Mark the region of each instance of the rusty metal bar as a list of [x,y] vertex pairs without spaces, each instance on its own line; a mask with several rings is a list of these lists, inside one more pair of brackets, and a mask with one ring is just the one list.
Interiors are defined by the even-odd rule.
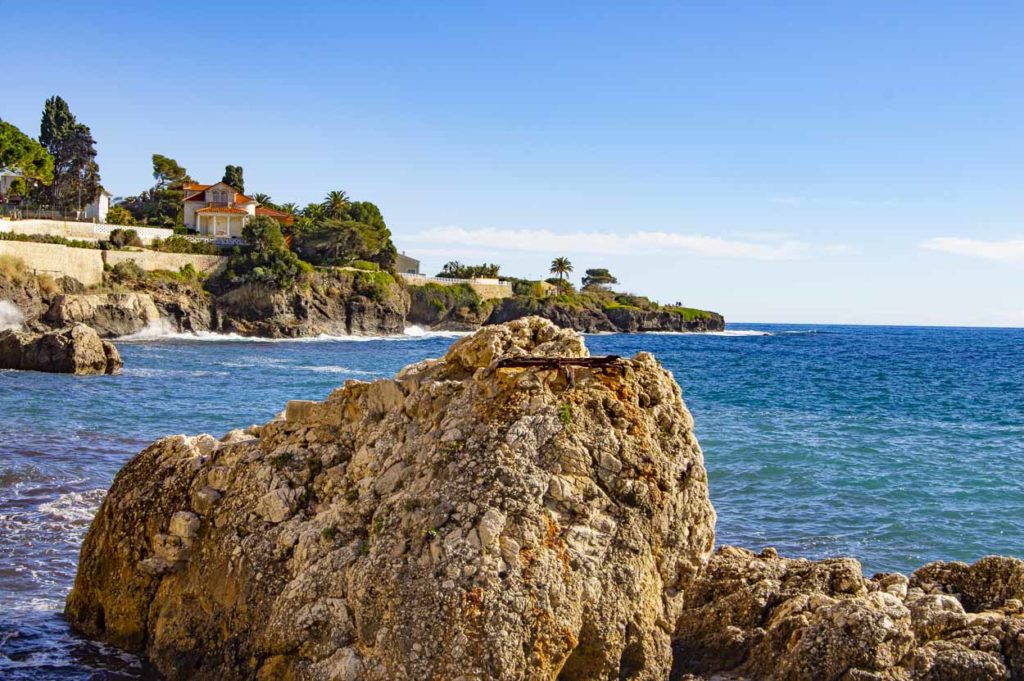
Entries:
[[557,368],[567,366],[596,367],[606,367],[614,365],[620,361],[622,357],[615,355],[579,358],[559,357],[520,357],[506,358],[498,361],[495,366],[499,368]]

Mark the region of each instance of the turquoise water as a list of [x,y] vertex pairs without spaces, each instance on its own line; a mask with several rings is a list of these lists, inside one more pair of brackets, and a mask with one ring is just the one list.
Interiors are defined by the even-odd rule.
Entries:
[[[719,514],[718,540],[757,549],[770,544],[786,554],[816,557],[850,554],[861,558],[866,572],[910,569],[937,558],[971,560],[991,552],[1024,556],[1024,330],[811,326],[731,325],[727,335],[616,335],[587,337],[592,353],[629,355],[641,350],[653,351],[681,383],[704,449],[713,502]],[[59,614],[74,575],[79,544],[102,495],[122,463],[154,438],[175,433],[222,432],[269,419],[290,399],[321,399],[345,380],[388,376],[409,362],[443,354],[452,337],[271,342],[166,339],[119,344],[127,366],[123,376],[88,378],[0,371],[0,625],[0,677],[13,679],[136,678],[140,671],[134,658],[71,636]]]

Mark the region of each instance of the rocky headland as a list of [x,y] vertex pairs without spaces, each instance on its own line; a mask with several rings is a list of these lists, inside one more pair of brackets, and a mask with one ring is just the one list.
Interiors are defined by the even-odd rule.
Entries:
[[560,327],[585,333],[688,332],[724,331],[725,321],[721,314],[693,308],[659,305],[644,297],[617,293],[604,289],[537,296],[527,291],[503,299],[483,300],[466,285],[449,285],[428,284],[408,287],[410,294],[409,322],[430,329],[463,331],[511,321],[529,316],[537,316],[547,319]]
[[1024,678],[1024,561],[992,556],[973,564],[932,562],[908,577],[890,572],[866,578],[854,558],[812,561],[730,547],[714,548],[714,518],[703,458],[676,380],[647,352],[631,358],[590,358],[580,336],[537,317],[487,327],[455,343],[444,357],[409,366],[391,379],[347,383],[322,402],[290,402],[278,419],[221,437],[180,435],[158,441],[129,461],[117,476],[89,531],[66,611],[70,624],[84,634],[142,653],[157,673],[169,679],[513,680],[818,679],[887,681]]
[[222,278],[204,279],[191,273],[145,272],[117,266],[105,276],[104,284],[90,289],[67,277],[56,280],[28,275],[15,278],[0,272],[0,299],[20,309],[27,329],[40,331],[63,328],[72,324],[87,324],[105,338],[118,338],[149,330],[182,333],[234,333],[245,336],[276,338],[359,335],[377,336],[400,335],[409,324],[436,330],[468,331],[529,316],[542,316],[559,326],[586,333],[663,331],[686,332],[721,331],[726,323],[720,314],[695,309],[661,306],[639,297],[629,296],[625,305],[614,297],[591,294],[537,296],[519,295],[500,300],[482,300],[466,286],[408,285],[386,272],[348,269],[319,269],[287,287],[259,281],[229,282]]

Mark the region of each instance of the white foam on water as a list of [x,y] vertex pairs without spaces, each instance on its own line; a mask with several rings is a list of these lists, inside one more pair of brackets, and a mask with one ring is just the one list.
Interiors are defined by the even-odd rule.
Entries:
[[11,329],[19,329],[22,325],[24,321],[24,316],[20,309],[11,301],[4,300],[0,300],[0,331]]
[[320,373],[342,374],[357,375],[372,376],[383,375],[379,372],[352,369],[347,367],[327,365],[323,366],[309,365],[288,366],[289,369],[294,369],[310,371]]
[[757,330],[722,330],[724,331],[704,332],[682,332],[678,331],[656,332],[645,332],[641,335],[674,336],[700,337],[705,336],[734,337],[772,336],[776,335],[770,332]]
[[429,331],[417,326],[406,327],[402,335],[378,336],[345,335],[341,336],[323,334],[315,336],[290,338],[271,338],[244,336],[236,333],[193,332],[180,332],[175,329],[172,323],[164,318],[137,332],[113,339],[118,342],[137,342],[171,340],[206,342],[286,343],[315,342],[358,342],[414,340],[432,338],[459,338],[472,332],[448,331]]
[[708,332],[704,332],[700,335],[735,337],[768,336],[773,336],[774,334],[769,332],[757,330],[723,330],[725,331]]
[[92,520],[106,494],[106,489],[95,489],[83,492],[73,492],[61,495],[53,501],[40,504],[39,511],[58,519],[73,522],[88,522]]

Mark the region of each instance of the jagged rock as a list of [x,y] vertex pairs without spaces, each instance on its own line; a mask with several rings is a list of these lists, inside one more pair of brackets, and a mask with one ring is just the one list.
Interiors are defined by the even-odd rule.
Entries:
[[59,295],[55,298],[45,316],[44,321],[54,326],[61,327],[71,324],[85,324],[91,327],[102,337],[115,337],[127,335],[137,332],[159,321],[160,314],[152,298],[146,293],[128,292],[130,293],[74,294]]
[[687,605],[676,625],[674,679],[723,678],[798,680],[870,680],[881,681],[942,680],[977,681],[1024,677],[1024,619],[1020,614],[1020,600],[1024,592],[1024,561],[1002,557],[987,557],[970,566],[963,563],[932,563],[916,571],[908,581],[903,575],[883,574],[865,580],[858,562],[849,558],[816,561],[780,558],[772,549],[758,554],[742,549],[725,546],[716,552],[705,571],[691,587]]
[[[583,357],[588,354],[580,336],[533,317],[481,331],[454,344],[445,357],[407,367],[393,380],[348,383],[322,403],[290,403],[284,417],[221,442],[180,436],[159,441],[131,460],[118,475],[85,540],[66,615],[78,631],[141,651],[169,679],[296,678],[319,679],[667,679],[671,666],[671,633],[687,592],[713,547],[713,518],[700,449],[674,379],[646,352],[602,367],[550,366],[498,368],[499,360],[513,356]],[[613,471],[600,462],[617,460]]]
[[93,329],[80,323],[59,330],[42,333],[9,330],[0,332],[0,369],[13,369],[60,373],[85,374],[117,374],[124,365],[114,344],[102,340]]

